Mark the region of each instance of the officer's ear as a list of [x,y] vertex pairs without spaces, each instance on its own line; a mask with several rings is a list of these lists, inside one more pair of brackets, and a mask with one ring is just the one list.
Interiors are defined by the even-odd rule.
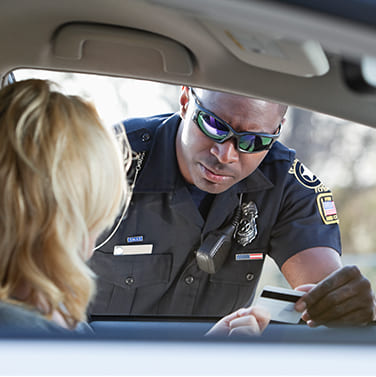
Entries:
[[[285,117],[281,120],[280,125],[281,127],[285,125],[286,121],[286,118]],[[281,129],[279,129],[279,132],[281,132]]]
[[183,86],[181,92],[179,102],[180,100],[180,115],[182,119],[185,119],[189,103],[189,87]]

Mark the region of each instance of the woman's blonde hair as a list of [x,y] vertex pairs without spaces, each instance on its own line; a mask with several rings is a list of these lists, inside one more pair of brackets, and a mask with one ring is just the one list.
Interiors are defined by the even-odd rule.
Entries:
[[125,145],[126,155],[131,156],[124,132],[120,143],[112,132],[103,126],[94,107],[75,96],[67,96],[51,89],[52,84],[46,81],[33,79],[18,82],[4,88],[0,92],[0,300],[11,300],[18,287],[26,283],[32,289],[23,302],[33,307],[41,296],[48,306],[47,318],[57,309],[73,328],[77,322],[85,319],[86,308],[95,290],[93,274],[85,263],[89,253],[90,238],[97,235],[113,224],[122,204],[128,201],[130,193],[126,182],[124,157],[119,144]]

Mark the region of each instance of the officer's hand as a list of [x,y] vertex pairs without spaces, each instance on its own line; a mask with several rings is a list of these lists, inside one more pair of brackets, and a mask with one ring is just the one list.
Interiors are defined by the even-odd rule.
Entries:
[[303,312],[302,319],[306,321],[309,326],[314,327],[320,325],[325,325],[329,327],[348,325],[365,325],[375,319],[375,297],[372,291],[370,283],[361,273],[357,266],[346,266],[333,273],[316,285],[312,284],[302,285],[294,289],[309,292],[298,300],[295,306],[296,311]]
[[251,307],[247,308],[242,308],[224,317],[213,326],[206,335],[225,336],[235,336],[233,335],[249,336],[260,335],[270,321],[270,315],[265,309],[258,307]]

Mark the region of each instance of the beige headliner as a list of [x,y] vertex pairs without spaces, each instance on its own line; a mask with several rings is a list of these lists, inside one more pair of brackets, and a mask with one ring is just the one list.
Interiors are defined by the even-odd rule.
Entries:
[[[375,97],[353,93],[344,85],[340,68],[341,55],[353,58],[366,53],[376,55],[375,33],[372,29],[279,6],[273,6],[261,1],[215,0],[190,0],[180,1],[158,0],[70,0],[59,1],[49,0],[2,0],[0,16],[0,71],[3,77],[10,70],[21,67],[46,68],[110,74],[120,76],[146,78],[164,82],[188,84],[231,91],[269,99],[330,114],[369,125],[375,125],[376,114]],[[289,75],[254,67],[239,60],[226,49],[201,23],[208,19],[225,22],[229,25],[239,25],[247,29],[280,34],[289,39],[317,39],[326,51],[330,65],[330,71],[321,77],[307,78]],[[63,37],[63,46],[57,42],[63,29],[74,34],[74,27],[90,26],[89,34],[95,35],[80,43],[82,56],[74,57],[58,52],[70,46],[70,37]],[[61,28],[73,22],[73,28]],[[116,34],[105,34],[111,29]],[[144,33],[134,33],[134,28]],[[162,55],[158,52],[161,47]]]

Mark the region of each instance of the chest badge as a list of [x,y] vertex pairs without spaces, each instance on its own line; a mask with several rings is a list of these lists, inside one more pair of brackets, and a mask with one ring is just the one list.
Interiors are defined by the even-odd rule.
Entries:
[[256,219],[258,216],[258,212],[256,204],[252,200],[248,203],[243,203],[241,206],[241,218],[238,226],[235,233],[235,238],[238,244],[244,247],[250,244],[254,240],[258,233],[257,228]]

